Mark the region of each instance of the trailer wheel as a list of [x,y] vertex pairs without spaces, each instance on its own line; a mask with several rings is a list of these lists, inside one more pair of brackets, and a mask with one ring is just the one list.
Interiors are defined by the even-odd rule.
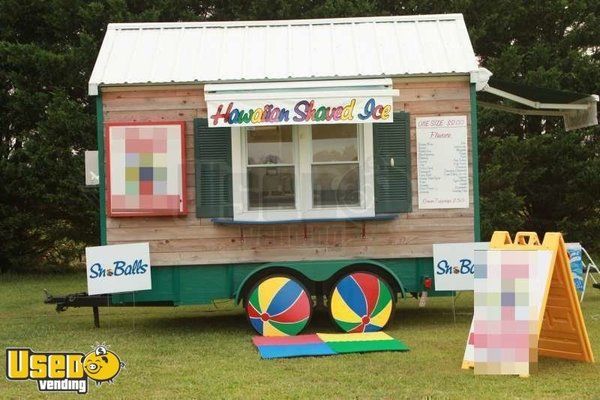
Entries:
[[395,304],[393,292],[388,283],[376,273],[358,271],[349,273],[341,278],[333,287],[329,300],[329,307],[331,318],[342,331],[355,333],[379,331],[385,327],[392,317]]
[[312,314],[312,308],[310,294],[304,285],[295,278],[284,275],[269,275],[256,283],[248,293],[245,303],[246,312],[251,326],[260,334],[264,336],[290,336],[299,334],[307,325]]

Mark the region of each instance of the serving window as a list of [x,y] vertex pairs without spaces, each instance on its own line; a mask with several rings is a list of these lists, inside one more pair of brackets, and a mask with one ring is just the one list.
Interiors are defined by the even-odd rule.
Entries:
[[311,179],[312,187],[312,203],[314,208],[337,206],[360,206],[360,198],[361,186],[360,182],[359,133],[358,125],[352,124],[341,124],[339,125],[316,125],[312,127],[311,143],[312,147]]
[[348,218],[374,215],[373,199],[372,124],[323,124],[319,125],[307,125],[265,126],[232,129],[232,154],[234,219],[242,221],[268,221],[322,218]]
[[295,175],[296,163],[295,150],[296,144],[291,126],[268,126],[260,127],[245,132],[246,146],[246,152],[247,202],[249,210],[272,209],[295,209]]

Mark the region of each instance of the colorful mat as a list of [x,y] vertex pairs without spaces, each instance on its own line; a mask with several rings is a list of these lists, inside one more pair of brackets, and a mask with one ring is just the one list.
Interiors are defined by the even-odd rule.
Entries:
[[390,351],[408,351],[409,349],[404,343],[390,336],[383,332],[374,332],[372,333],[312,334],[283,337],[275,337],[255,336],[252,341],[259,351],[261,358],[266,359],[329,355],[353,353]]

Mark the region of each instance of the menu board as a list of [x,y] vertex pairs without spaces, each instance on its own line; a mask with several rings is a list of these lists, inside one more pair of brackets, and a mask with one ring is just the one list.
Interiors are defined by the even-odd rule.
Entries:
[[418,205],[420,209],[469,208],[468,146],[467,139],[467,116],[441,116],[439,117],[430,117],[416,118],[417,160],[418,184]]

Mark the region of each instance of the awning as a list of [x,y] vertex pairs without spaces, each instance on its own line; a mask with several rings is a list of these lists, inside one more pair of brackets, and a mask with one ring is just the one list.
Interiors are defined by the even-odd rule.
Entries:
[[477,103],[484,107],[523,115],[556,116],[563,117],[566,131],[598,125],[597,107],[598,95],[594,95],[549,89],[504,81],[491,76],[486,84],[481,85],[481,91],[491,95],[487,97],[481,96]]
[[209,122],[209,127],[220,127],[274,125],[351,123],[381,123],[393,121],[393,97],[398,95],[398,90],[392,88],[392,79],[365,79],[343,80],[265,82],[226,84],[205,84],[205,97]]

